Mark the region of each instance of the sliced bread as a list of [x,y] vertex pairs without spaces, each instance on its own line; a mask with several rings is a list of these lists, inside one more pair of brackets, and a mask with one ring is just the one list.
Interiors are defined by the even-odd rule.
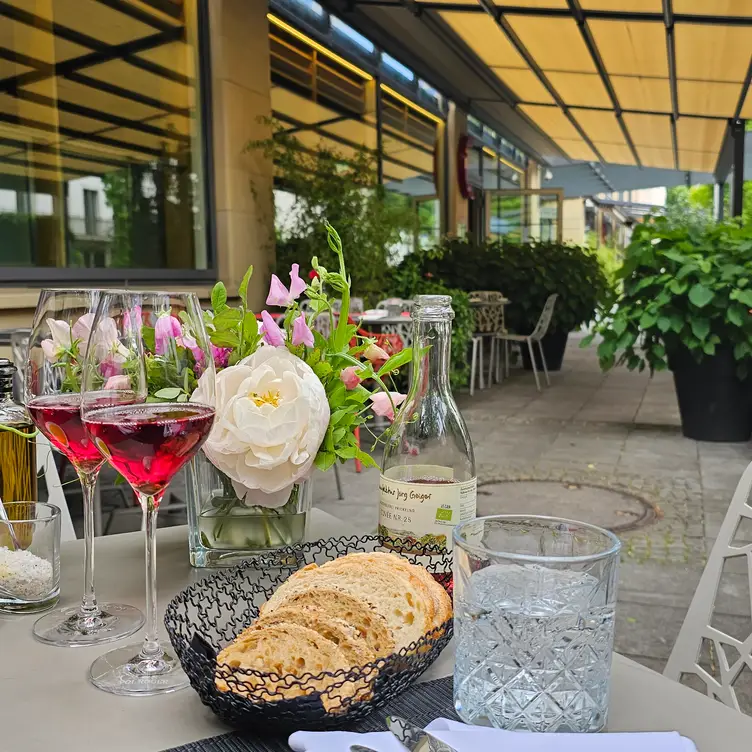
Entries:
[[378,562],[393,567],[408,576],[412,582],[419,581],[423,583],[430,595],[432,606],[432,620],[433,628],[439,627],[453,616],[452,601],[444,589],[424,567],[412,563],[403,557],[394,553],[380,552],[371,552],[369,553],[354,553],[342,558],[354,561],[364,560],[362,561]]
[[261,609],[261,615],[265,616],[283,603],[285,599],[312,586],[322,586],[342,591],[365,601],[383,616],[392,633],[397,651],[417,640],[433,628],[430,596],[424,584],[418,582],[416,588],[403,573],[382,564],[362,561],[348,561],[346,556],[319,567],[310,565],[296,572],[285,581]]
[[[354,628],[367,647],[378,657],[384,657],[394,652],[395,646],[394,639],[384,617],[380,614],[365,600],[333,588],[324,587],[319,583],[311,582],[311,587],[305,590],[290,593],[279,605],[279,610],[302,609],[312,609],[324,611],[332,618],[343,621]],[[263,615],[259,621],[264,620]],[[274,610],[269,615],[274,615]]]
[[[343,700],[362,690],[358,685],[346,682],[332,688],[332,678],[313,679],[311,675],[315,676],[325,671],[334,672],[352,667],[344,653],[338,646],[315,631],[297,624],[279,623],[262,628],[247,631],[242,639],[237,639],[218,654],[216,684],[219,691],[236,693],[258,703],[289,699],[316,692],[322,692],[322,702],[327,710],[340,708]],[[251,669],[262,672],[267,676],[244,675],[230,672],[238,669]],[[301,677],[299,682],[290,680],[290,675]]]

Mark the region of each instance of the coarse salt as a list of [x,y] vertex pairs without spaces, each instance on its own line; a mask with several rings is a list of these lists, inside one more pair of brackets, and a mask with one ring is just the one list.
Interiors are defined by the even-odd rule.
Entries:
[[12,550],[6,547],[0,547],[0,590],[5,591],[23,600],[37,600],[49,594],[52,589],[53,579],[53,568],[50,562],[26,550]]

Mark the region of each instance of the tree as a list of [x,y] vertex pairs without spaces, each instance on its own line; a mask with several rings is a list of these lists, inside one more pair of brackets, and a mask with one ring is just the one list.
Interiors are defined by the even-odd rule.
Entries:
[[387,190],[378,182],[375,154],[364,147],[355,148],[346,153],[322,145],[313,149],[305,147],[295,136],[287,133],[278,122],[270,121],[273,132],[272,138],[250,142],[246,150],[262,150],[267,158],[273,160],[279,186],[294,195],[295,199],[277,239],[277,268],[284,274],[294,261],[309,269],[311,257],[316,256],[325,268],[334,268],[337,259],[328,247],[324,220],[328,220],[337,230],[342,240],[347,265],[351,275],[353,293],[372,302],[384,294],[388,284],[389,266],[395,255],[395,248],[407,239],[412,243],[417,227],[417,216],[408,197]]

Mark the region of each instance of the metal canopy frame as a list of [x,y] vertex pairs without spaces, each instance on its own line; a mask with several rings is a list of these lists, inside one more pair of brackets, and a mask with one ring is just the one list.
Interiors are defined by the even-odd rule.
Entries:
[[[590,9],[582,6],[580,0],[566,0],[566,8],[532,7],[491,0],[478,0],[474,3],[409,0],[347,0],[346,7],[355,12],[368,12],[368,8],[406,9],[434,30],[443,13],[485,14],[491,17],[582,140],[592,151],[601,163],[606,163],[594,140],[580,124],[570,109],[613,112],[627,148],[636,166],[642,167],[641,155],[623,114],[656,115],[669,119],[672,161],[674,170],[699,171],[699,167],[680,165],[680,148],[677,125],[680,119],[727,120],[733,112],[703,114],[699,111],[690,113],[680,111],[675,38],[676,24],[705,25],[752,28],[752,16],[675,13],[672,0],[662,0],[661,12]],[[624,108],[620,101],[589,24],[591,21],[650,22],[661,25],[665,30],[668,83],[671,98],[670,110]],[[612,106],[568,105],[509,22],[508,16],[532,17],[555,19],[570,19],[575,22]],[[538,100],[526,101],[507,88],[505,83],[492,74],[497,79],[493,90],[499,92],[499,99],[482,101],[509,103],[518,115],[544,135],[560,154],[561,146],[522,111],[524,105],[552,106]],[[491,68],[481,60],[469,44],[445,22],[441,40],[465,61],[472,60],[476,71],[486,80]],[[752,57],[732,117],[739,118],[752,81]],[[706,155],[713,146],[703,149],[682,148],[681,152],[698,152],[689,164],[698,164],[699,151]],[[336,7],[346,0],[327,0]],[[581,161],[567,157],[572,162]]]

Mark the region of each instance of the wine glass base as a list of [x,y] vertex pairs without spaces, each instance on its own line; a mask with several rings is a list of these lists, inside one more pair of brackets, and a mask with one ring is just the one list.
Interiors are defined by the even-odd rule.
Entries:
[[104,603],[99,606],[101,612],[99,616],[87,619],[80,619],[79,606],[59,609],[48,613],[38,619],[33,626],[33,634],[36,639],[44,643],[62,647],[82,647],[102,644],[120,639],[138,631],[144,625],[144,617],[141,611],[129,605]]
[[142,643],[132,644],[109,651],[94,661],[89,671],[89,679],[98,688],[114,694],[130,696],[146,696],[173,692],[189,686],[189,681],[170,645],[160,642],[163,655],[156,659],[141,659],[140,654]]

